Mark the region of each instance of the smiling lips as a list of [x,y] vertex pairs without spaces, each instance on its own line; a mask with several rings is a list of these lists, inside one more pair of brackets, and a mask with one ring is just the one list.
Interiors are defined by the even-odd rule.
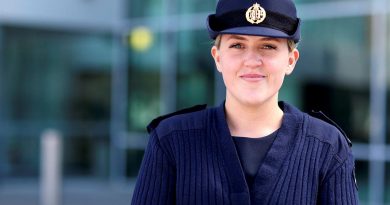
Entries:
[[244,80],[252,82],[256,82],[261,80],[265,78],[267,76],[260,74],[244,74],[239,77],[243,79],[244,79]]

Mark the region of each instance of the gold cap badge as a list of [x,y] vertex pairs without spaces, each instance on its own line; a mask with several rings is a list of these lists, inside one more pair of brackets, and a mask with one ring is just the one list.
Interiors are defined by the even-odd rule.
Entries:
[[266,17],[266,11],[257,3],[254,4],[254,5],[249,8],[248,9],[246,12],[246,17],[247,21],[253,24],[258,24],[262,22],[263,22]]

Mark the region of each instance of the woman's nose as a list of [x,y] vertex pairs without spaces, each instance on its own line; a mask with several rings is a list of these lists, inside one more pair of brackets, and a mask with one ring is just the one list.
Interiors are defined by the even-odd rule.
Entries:
[[245,58],[245,65],[251,67],[257,67],[261,65],[262,63],[262,57],[260,53],[258,51],[254,50],[248,50],[246,55]]

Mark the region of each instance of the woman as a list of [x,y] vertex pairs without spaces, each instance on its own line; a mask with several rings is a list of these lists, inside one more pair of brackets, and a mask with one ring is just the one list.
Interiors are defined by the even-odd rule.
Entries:
[[208,28],[210,37],[216,41],[211,50],[217,69],[222,75],[226,88],[226,100],[219,107],[207,109],[203,106],[197,106],[155,119],[148,127],[150,137],[133,196],[132,204],[235,204],[240,205],[259,204],[358,204],[358,200],[354,172],[354,161],[347,138],[333,125],[304,113],[284,102],[278,102],[278,92],[282,85],[284,77],[292,73],[299,56],[296,46],[300,39],[300,21],[296,14],[296,8],[291,0],[239,0],[219,0],[216,13],[208,17]]

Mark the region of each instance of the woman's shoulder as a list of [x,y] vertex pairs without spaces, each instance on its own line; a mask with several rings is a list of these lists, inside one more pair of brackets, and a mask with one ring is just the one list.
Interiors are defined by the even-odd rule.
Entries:
[[341,163],[350,157],[352,152],[351,148],[352,144],[351,142],[345,133],[336,123],[321,112],[313,112],[306,115],[308,116],[307,135],[306,136],[315,138],[321,142],[329,145],[331,152],[337,161]]
[[351,141],[349,139],[346,134],[340,126],[323,113],[321,112],[310,112],[312,113],[307,114],[308,118],[308,124],[307,131],[308,135],[313,136],[319,139],[332,145],[336,145],[338,146],[341,144],[347,147],[351,147],[352,145]]
[[295,116],[299,116],[302,121],[305,137],[315,138],[322,143],[327,143],[336,153],[345,152],[350,152],[352,144],[344,131],[332,120],[321,111],[316,112],[314,111],[307,113],[300,110],[292,105],[284,104],[286,110],[291,114]]
[[204,126],[205,119],[208,111],[213,108],[207,108],[207,105],[197,105],[192,107],[187,108],[171,113],[158,117],[151,121],[147,128],[149,133],[156,131],[159,136],[163,136],[168,134],[174,131],[186,130],[197,129],[202,129]]

